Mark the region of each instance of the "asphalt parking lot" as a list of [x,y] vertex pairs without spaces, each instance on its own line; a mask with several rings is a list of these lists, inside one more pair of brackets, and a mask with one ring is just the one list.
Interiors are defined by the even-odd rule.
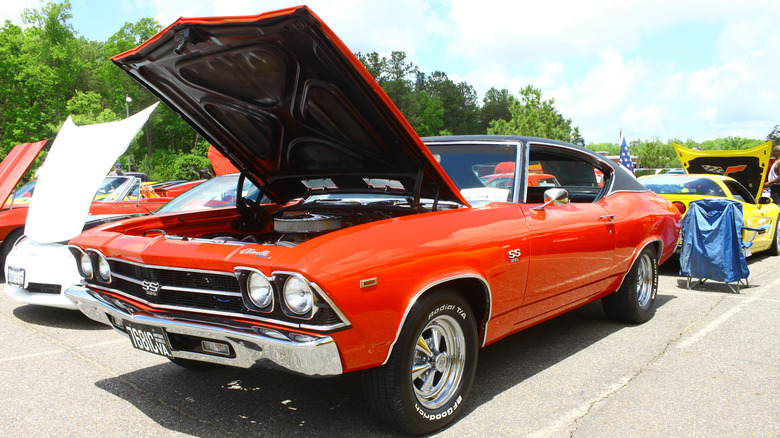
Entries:
[[[465,411],[454,425],[435,435],[445,437],[645,437],[780,436],[780,257],[756,256],[749,258],[750,287],[734,295],[723,283],[707,282],[688,291],[674,261],[661,267],[658,310],[654,319],[640,326],[626,326],[609,322],[596,302],[482,349],[475,385]],[[175,436],[347,436],[356,437],[396,435],[374,421],[364,404],[359,374],[327,379],[311,379],[271,370],[251,371],[225,368],[205,373],[182,369],[163,358],[132,349],[129,339],[75,312],[22,305],[0,293],[0,329],[4,346],[0,351],[0,402],[4,419],[0,424],[0,437],[108,435],[112,437]]]

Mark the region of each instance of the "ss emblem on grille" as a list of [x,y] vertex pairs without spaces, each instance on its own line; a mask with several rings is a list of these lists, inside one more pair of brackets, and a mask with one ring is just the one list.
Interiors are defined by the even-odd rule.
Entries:
[[155,297],[159,295],[159,290],[160,292],[161,287],[160,283],[146,280],[144,280],[141,287],[145,291],[147,296]]

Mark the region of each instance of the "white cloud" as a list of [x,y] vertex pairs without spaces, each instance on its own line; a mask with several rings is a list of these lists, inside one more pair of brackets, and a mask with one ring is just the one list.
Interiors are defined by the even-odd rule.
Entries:
[[[386,57],[391,51],[400,50],[427,74],[439,69],[455,80],[464,79],[482,95],[491,87],[508,89],[515,95],[528,84],[541,89],[544,99],[554,98],[559,111],[580,128],[587,142],[616,142],[618,129],[622,126],[630,138],[693,138],[699,141],[731,134],[762,139],[780,119],[780,113],[775,107],[780,95],[776,77],[780,69],[780,32],[775,32],[774,17],[780,16],[780,0],[744,0],[737,5],[731,0],[657,0],[651,3],[638,0],[551,0],[533,3],[510,0],[400,0],[392,2],[309,0],[246,0],[226,1],[168,0],[122,0],[118,9],[149,11],[165,27],[181,16],[242,15],[307,4],[354,52],[377,52]],[[39,0],[21,0],[0,5],[0,18],[8,16],[17,21],[24,7],[40,8]],[[720,35],[709,40],[686,32],[690,28],[702,28]],[[670,34],[680,39],[679,47],[690,47],[695,52],[675,57],[677,44]],[[650,46],[659,40],[672,47]],[[70,0],[75,4],[98,0]]]
[[702,122],[708,124],[714,123],[716,121],[718,114],[718,108],[706,108],[698,111],[698,119]]
[[[625,109],[620,116],[620,125],[639,133],[658,132],[663,128],[665,115],[665,111],[658,106],[652,104],[643,108],[637,108],[632,104]],[[653,140],[654,137],[645,137],[645,139]]]
[[23,24],[21,18],[22,13],[25,8],[34,9],[39,9],[41,5],[39,0],[14,0],[12,1],[3,1],[0,5],[0,27],[4,24],[5,20],[9,20],[14,24],[20,26]]

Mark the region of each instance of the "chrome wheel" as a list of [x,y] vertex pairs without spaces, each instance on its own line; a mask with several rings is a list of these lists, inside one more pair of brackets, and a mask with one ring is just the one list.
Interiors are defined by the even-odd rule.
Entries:
[[375,415],[389,425],[409,434],[418,435],[429,434],[449,424],[464,410],[473,383],[478,359],[478,333],[475,315],[469,302],[457,291],[442,288],[422,295],[411,309],[399,334],[395,347],[384,365],[367,370],[363,375],[366,393]]
[[653,262],[648,254],[643,254],[638,263],[636,282],[636,292],[638,304],[641,308],[646,308],[652,296],[654,287],[654,277]]
[[658,259],[655,247],[648,245],[641,252],[626,275],[623,282],[617,291],[602,298],[602,303],[605,313],[615,321],[634,324],[646,322],[654,315],[658,280]]
[[462,328],[454,318],[448,315],[441,315],[429,321],[422,331],[416,343],[412,364],[411,377],[415,395],[420,404],[429,409],[436,409],[446,404],[456,393],[464,372],[466,355],[465,336]]

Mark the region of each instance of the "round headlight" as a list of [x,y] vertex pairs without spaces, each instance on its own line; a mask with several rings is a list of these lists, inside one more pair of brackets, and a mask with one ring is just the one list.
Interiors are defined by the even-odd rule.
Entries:
[[284,298],[287,306],[294,314],[301,315],[308,313],[312,309],[314,298],[313,292],[306,281],[296,276],[292,276],[285,281],[284,290]]
[[273,299],[273,291],[272,286],[265,276],[256,272],[251,272],[247,281],[247,287],[248,295],[252,303],[259,308],[264,308],[270,305]]
[[82,272],[86,278],[91,278],[93,274],[93,268],[91,259],[88,254],[82,252],[80,256],[80,266]]
[[98,253],[98,276],[101,281],[109,281],[111,277],[110,265],[108,261],[104,255]]

